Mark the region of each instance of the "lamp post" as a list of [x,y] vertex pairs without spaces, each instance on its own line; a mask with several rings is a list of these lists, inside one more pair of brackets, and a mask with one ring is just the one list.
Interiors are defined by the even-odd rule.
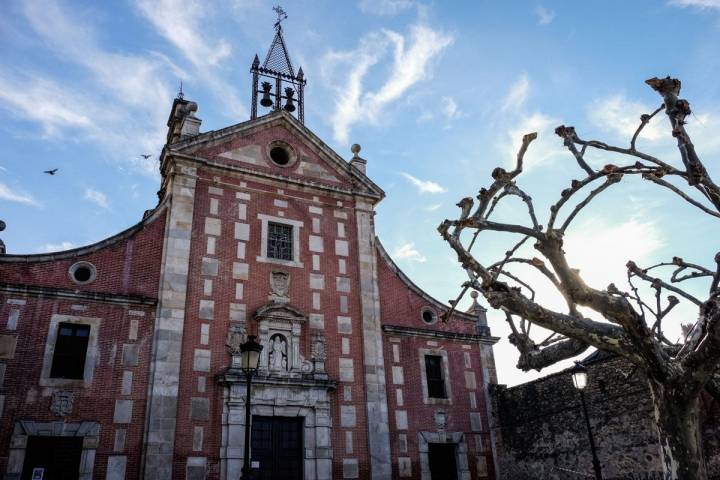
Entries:
[[582,404],[590,445],[593,458],[592,462],[596,480],[602,480],[602,475],[600,463],[597,456],[595,444],[590,423],[583,390],[587,385],[587,368],[583,365],[577,362],[574,367],[570,370],[574,386],[578,390]]
[[244,343],[240,345],[241,360],[240,365],[241,370],[245,373],[246,379],[245,425],[244,461],[241,476],[241,480],[250,480],[251,476],[250,459],[249,460],[250,450],[251,407],[251,393],[252,377],[257,373],[260,355],[263,346],[256,342],[256,336],[250,335]]

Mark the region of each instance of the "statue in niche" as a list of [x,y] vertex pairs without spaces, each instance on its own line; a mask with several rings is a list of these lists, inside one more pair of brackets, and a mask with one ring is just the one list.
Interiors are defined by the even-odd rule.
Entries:
[[272,370],[282,370],[287,371],[288,367],[287,354],[287,341],[282,335],[278,334],[272,336],[270,340],[271,348],[269,359],[269,368]]

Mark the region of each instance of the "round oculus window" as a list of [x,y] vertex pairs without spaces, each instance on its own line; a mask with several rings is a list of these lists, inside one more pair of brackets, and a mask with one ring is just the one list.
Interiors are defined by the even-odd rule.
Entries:
[[421,312],[421,316],[424,323],[428,324],[432,324],[436,322],[437,320],[437,315],[435,311],[429,308],[424,308]]
[[280,140],[277,140],[270,143],[267,147],[267,152],[270,159],[274,165],[282,167],[290,167],[296,162],[296,155],[292,146],[285,142]]
[[87,284],[92,282],[95,280],[97,272],[95,266],[91,263],[82,261],[74,264],[70,267],[68,272],[71,280],[77,284]]

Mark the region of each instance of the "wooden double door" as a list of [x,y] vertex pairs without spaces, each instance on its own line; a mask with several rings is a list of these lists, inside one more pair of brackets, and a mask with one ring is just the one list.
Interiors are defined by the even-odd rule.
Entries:
[[253,416],[251,435],[251,460],[260,463],[254,470],[254,479],[263,480],[301,480],[303,476],[303,418]]

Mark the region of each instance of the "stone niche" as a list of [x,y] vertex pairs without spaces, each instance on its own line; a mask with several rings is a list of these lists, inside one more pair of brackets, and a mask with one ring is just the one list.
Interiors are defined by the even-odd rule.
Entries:
[[312,374],[314,370],[312,362],[305,359],[300,352],[300,347],[303,327],[307,321],[307,317],[300,311],[288,304],[273,302],[262,307],[256,311],[253,317],[258,324],[258,341],[264,347],[261,354],[259,370],[260,376],[265,375],[298,378]]
[[[330,393],[337,388],[337,381],[328,378],[324,368],[325,358],[325,341],[323,337],[313,336],[311,349],[312,361],[306,360],[300,353],[301,340],[307,317],[297,309],[286,303],[273,302],[258,309],[252,317],[258,324],[258,340],[263,346],[258,373],[252,379],[251,415],[262,416],[303,418],[303,478],[308,479],[332,479],[332,419],[330,405]],[[224,400],[222,420],[222,442],[220,452],[221,479],[239,479],[243,462],[245,429],[246,377],[235,365],[240,365],[234,358],[227,369],[217,376],[217,381],[224,386]]]

